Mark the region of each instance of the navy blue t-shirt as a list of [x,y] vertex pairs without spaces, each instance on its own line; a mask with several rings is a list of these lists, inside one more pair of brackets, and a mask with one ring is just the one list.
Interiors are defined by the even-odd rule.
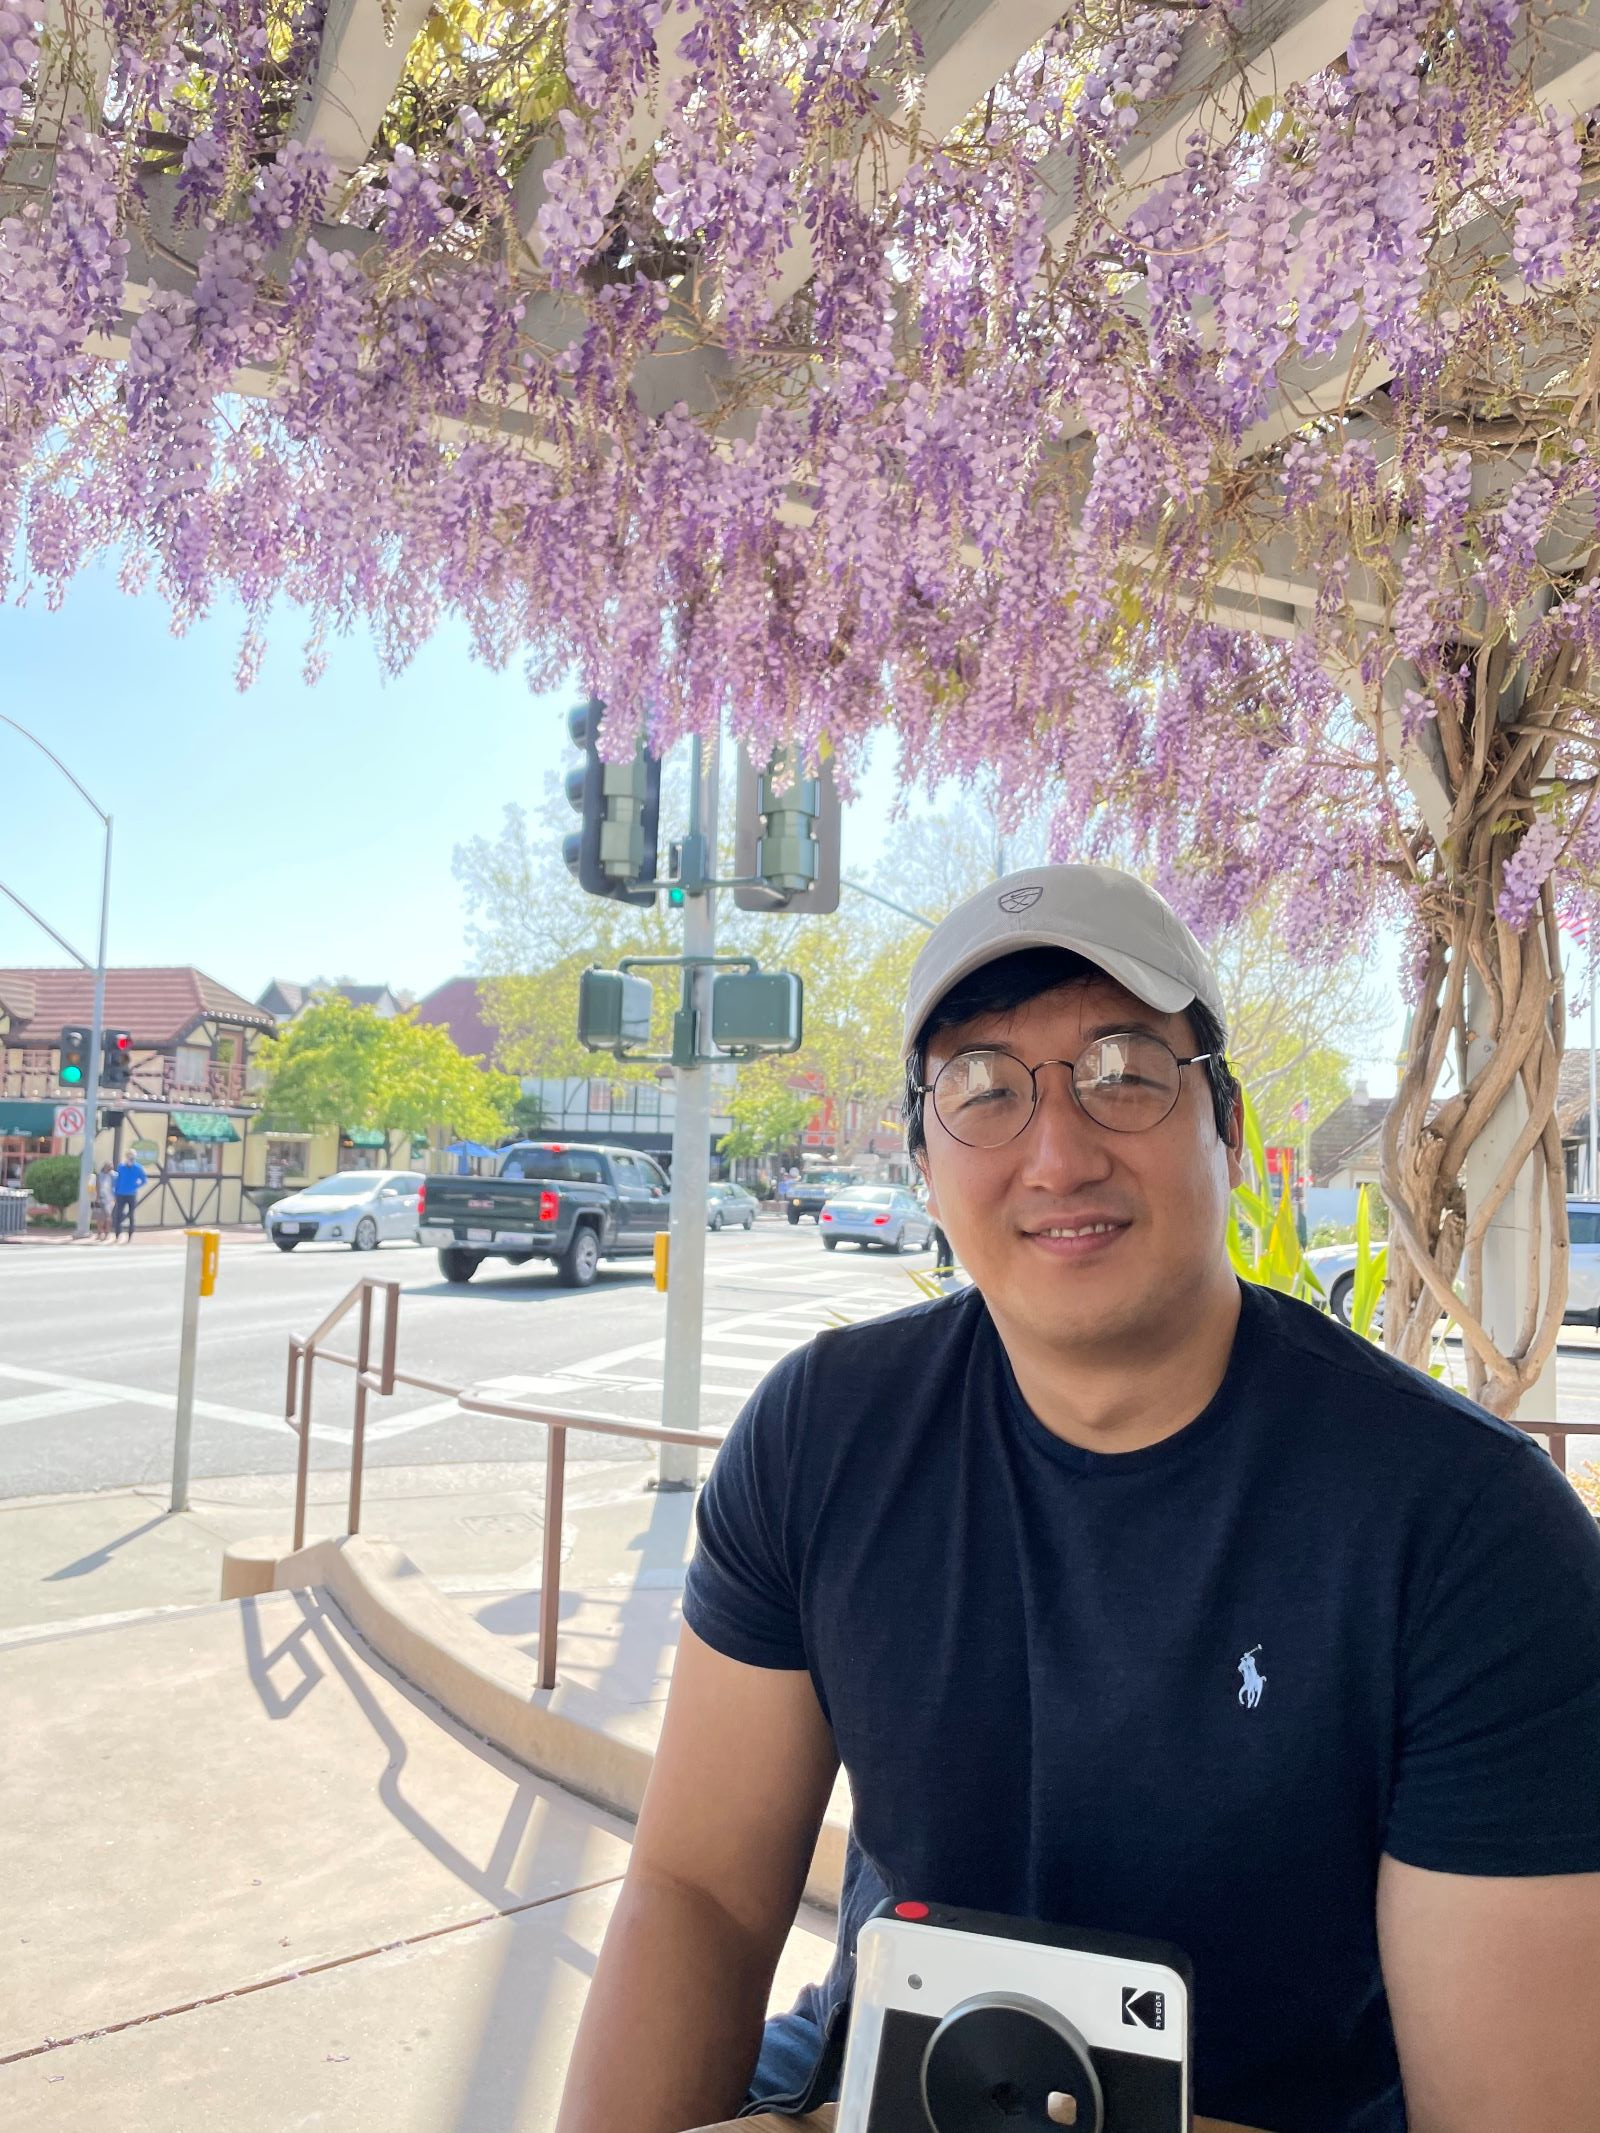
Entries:
[[854,1828],[834,1968],[770,2033],[762,2067],[787,2062],[848,1990],[856,1928],[886,1894],[1164,1939],[1195,1964],[1195,2109],[1281,2133],[1403,2133],[1406,2115],[1376,1946],[1375,1891],[1380,1854],[1436,1871],[1498,1877],[1600,1870],[1600,1529],[1537,1444],[1305,1306],[1247,1286],[1231,1362],[1211,1405],[1179,1433],[1145,1449],[1104,1455],[1063,1443],[1030,1413],[977,1290],[818,1337],[771,1372],[730,1432],[702,1495],[683,1615],[702,1640],[741,1663],[809,1671],[851,1784]]

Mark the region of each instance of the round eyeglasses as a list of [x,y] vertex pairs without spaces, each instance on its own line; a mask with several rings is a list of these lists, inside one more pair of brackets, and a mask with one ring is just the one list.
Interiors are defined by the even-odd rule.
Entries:
[[969,1147],[988,1149],[1004,1145],[1025,1131],[1038,1105],[1037,1074],[1048,1064],[1068,1066],[1074,1098],[1082,1111],[1098,1125],[1117,1132],[1143,1132],[1161,1123],[1173,1110],[1181,1090],[1181,1068],[1213,1058],[1210,1052],[1179,1058],[1163,1040],[1148,1032],[1107,1033],[1089,1043],[1075,1060],[1048,1060],[1031,1067],[1006,1050],[975,1048],[957,1053],[940,1068],[932,1084],[919,1085],[917,1092],[930,1097],[938,1122],[951,1136]]

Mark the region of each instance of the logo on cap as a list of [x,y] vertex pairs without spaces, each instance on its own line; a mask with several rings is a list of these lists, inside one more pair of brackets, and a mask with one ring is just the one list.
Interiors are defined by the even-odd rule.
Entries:
[[1018,915],[1032,908],[1039,900],[1044,892],[1041,884],[1009,890],[998,898],[999,909],[1011,915]]

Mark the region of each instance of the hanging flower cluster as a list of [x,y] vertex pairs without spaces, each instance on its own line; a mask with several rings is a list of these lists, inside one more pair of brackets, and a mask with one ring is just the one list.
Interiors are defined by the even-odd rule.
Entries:
[[[466,618],[483,658],[595,690],[658,746],[727,717],[741,736],[832,752],[845,778],[887,716],[913,780],[993,766],[1018,813],[1049,804],[1060,850],[1136,849],[1198,924],[1225,924],[1273,881],[1303,888],[1306,940],[1362,925],[1415,828],[1393,747],[1425,746],[1463,705],[1462,642],[1504,627],[1531,656],[1567,661],[1570,795],[1581,792],[1600,744],[1585,584],[1595,540],[1597,391],[1573,387],[1600,323],[1600,226],[1583,190],[1588,136],[1537,96],[1538,17],[1511,0],[1377,0],[1355,19],[1343,62],[1254,106],[1231,139],[1200,129],[1153,175],[1145,152],[1234,71],[1249,5],[1077,9],[937,140],[921,119],[927,63],[911,16],[857,0],[779,8],[753,0],[565,0],[531,61],[525,10],[483,15],[522,38],[502,80],[478,50],[470,97],[398,95],[365,165],[340,170],[300,131],[324,25],[319,0],[114,0],[108,72],[33,0],[0,0],[0,572],[19,568],[54,598],[89,556],[120,547],[132,578],[152,567],[180,626],[229,591],[248,614],[241,678],[256,670],[267,607],[285,593],[311,615],[310,672],[330,631],[365,625],[397,668],[448,612]],[[1586,817],[1569,823],[1565,865],[1600,864]],[[553,109],[525,84],[560,81]]]

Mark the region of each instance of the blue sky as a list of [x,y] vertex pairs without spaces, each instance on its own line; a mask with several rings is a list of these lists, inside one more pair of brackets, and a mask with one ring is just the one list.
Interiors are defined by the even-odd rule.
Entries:
[[[62,608],[0,606],[0,706],[37,732],[116,820],[109,959],[116,964],[193,964],[253,999],[271,978],[347,977],[423,992],[467,967],[461,896],[451,871],[452,848],[476,834],[494,835],[507,800],[538,806],[547,774],[572,760],[564,722],[571,695],[535,696],[516,670],[494,675],[472,656],[464,630],[447,623],[398,679],[385,679],[364,631],[333,643],[324,676],[309,688],[300,676],[305,617],[285,605],[267,631],[268,650],[255,686],[241,695],[234,682],[241,623],[230,606],[175,638],[159,597],[124,595],[110,569],[96,568],[74,580]],[[0,877],[91,957],[98,914],[99,824],[38,752],[0,726]],[[845,871],[869,874],[885,833],[894,792],[892,745],[881,746],[845,819]],[[66,960],[11,903],[0,897],[0,967]],[[1390,1089],[1401,1016],[1381,1057],[1362,1063],[1374,1092]],[[1382,979],[1395,981],[1393,944],[1381,944]]]
[[[126,595],[102,568],[74,580],[62,609],[0,607],[0,706],[39,734],[115,819],[110,960],[119,964],[193,963],[253,999],[272,977],[348,976],[423,992],[466,967],[461,896],[451,872],[452,847],[477,834],[494,835],[507,800],[539,805],[546,773],[572,761],[564,723],[570,695],[535,696],[517,671],[494,675],[472,656],[464,629],[447,624],[398,679],[385,679],[364,632],[332,644],[326,673],[309,688],[300,677],[305,618],[287,606],[274,616],[258,681],[242,695],[233,681],[241,631],[236,610],[224,609],[176,639],[159,597]],[[99,824],[38,752],[0,726],[0,877],[90,957],[98,914]],[[892,753],[885,747],[847,824],[848,866],[871,867],[891,799]],[[0,967],[65,961],[11,903],[0,898]]]

